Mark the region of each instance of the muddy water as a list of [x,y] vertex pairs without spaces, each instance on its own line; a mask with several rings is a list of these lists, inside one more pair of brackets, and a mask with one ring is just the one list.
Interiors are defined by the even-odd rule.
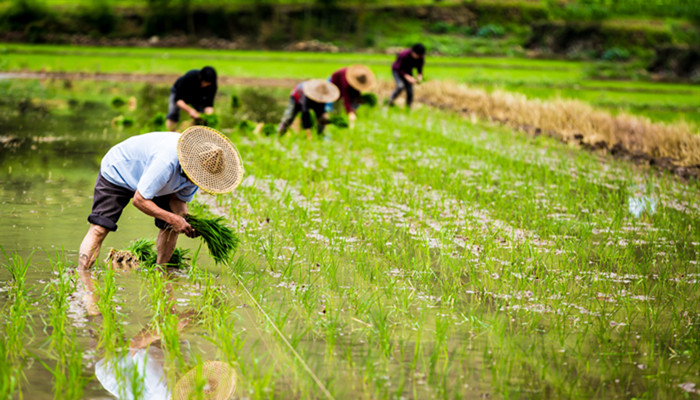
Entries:
[[[60,258],[71,264],[77,262],[77,250],[88,227],[87,217],[92,203],[92,192],[102,156],[111,146],[133,135],[143,132],[143,128],[124,129],[111,126],[115,111],[106,104],[83,102],[72,109],[51,106],[50,94],[39,91],[40,97],[27,100],[23,93],[12,93],[13,87],[0,81],[9,97],[0,101],[0,246],[7,255],[18,255],[25,259],[31,258],[31,265],[27,275],[27,285],[34,303],[33,339],[27,341],[31,356],[24,370],[25,380],[22,384],[23,397],[29,399],[54,399],[53,376],[40,362],[53,363],[46,351],[48,333],[42,329],[46,306],[41,304],[42,291],[54,276],[50,262],[61,252]],[[83,349],[83,374],[92,378],[85,389],[84,398],[92,399],[113,398],[95,377],[96,366],[102,356],[96,349],[99,320],[89,320],[77,299],[70,299],[69,321],[76,329],[78,347]],[[125,316],[125,335],[131,337],[147,324],[150,316],[146,307],[139,303],[145,283],[142,275],[132,273],[117,277],[119,309]],[[102,261],[110,247],[121,249],[136,238],[155,238],[157,232],[153,220],[129,205],[120,219],[118,231],[108,236],[100,256]],[[184,276],[175,280],[177,303],[186,306],[196,292],[188,288]],[[0,268],[0,308],[8,305],[7,289],[10,275],[6,268]],[[203,355],[208,354],[206,341],[198,341],[196,333],[182,335],[185,345],[204,349]],[[200,241],[182,238],[179,247],[196,249]],[[204,268],[212,267],[211,263],[202,258],[199,265]]]

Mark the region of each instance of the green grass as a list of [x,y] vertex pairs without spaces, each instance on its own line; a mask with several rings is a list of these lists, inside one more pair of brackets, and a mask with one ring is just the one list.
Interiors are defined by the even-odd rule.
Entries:
[[[219,126],[234,141],[246,164],[246,177],[235,193],[217,196],[197,195],[196,201],[227,220],[242,242],[234,258],[228,265],[215,266],[199,254],[192,255],[193,269],[170,276],[151,271],[122,276],[100,266],[96,267],[103,319],[97,327],[99,351],[119,357],[129,339],[147,325],[159,332],[169,383],[206,359],[219,359],[234,365],[238,376],[236,396],[252,398],[322,398],[323,390],[306,369],[305,364],[335,398],[472,398],[480,396],[519,398],[677,398],[689,395],[679,385],[700,382],[697,366],[700,361],[698,263],[700,259],[700,184],[575,148],[546,137],[531,137],[488,123],[418,106],[412,113],[379,107],[360,108],[355,130],[327,127],[328,138],[308,141],[303,134],[290,133],[281,139],[237,131],[236,116],[223,115]],[[167,93],[167,85],[151,87],[135,84],[77,82],[69,89],[60,82],[11,82],[6,85],[9,101],[3,104],[3,121],[14,122],[17,99],[41,95],[58,106],[73,96],[98,101],[103,124],[82,125],[64,108],[53,119],[52,131],[81,139],[98,126],[102,127],[89,144],[103,152],[112,143],[139,132],[146,117],[136,113],[137,128],[111,127],[111,99],[117,94],[125,98],[153,91]],[[1,300],[6,310],[38,302],[36,315],[18,335],[30,338],[29,327],[40,333],[51,313],[43,304],[56,304],[35,291],[50,268],[34,261],[21,296]],[[4,314],[0,352],[9,347],[14,313]],[[22,387],[29,399],[39,390],[33,365],[25,367],[30,380]],[[195,310],[190,329],[181,331],[179,323],[186,311]],[[86,350],[88,331],[76,330],[76,348]],[[639,200],[655,206],[635,216],[629,208]],[[43,177],[41,153],[26,160]],[[153,230],[151,218],[123,221]],[[59,153],[51,157],[57,166],[76,155]],[[95,381],[85,392],[104,395]],[[70,188],[74,179],[68,174],[58,185]],[[283,102],[288,91],[273,92]],[[40,136],[43,125],[27,132]],[[166,100],[155,97],[156,109]],[[14,294],[19,286],[8,283]]]
[[[264,78],[282,78],[303,79],[329,76],[333,71],[353,63],[369,64],[379,79],[391,81],[390,65],[394,56],[375,54],[334,54],[175,49],[129,48],[102,48],[4,44],[0,70],[59,71],[96,73],[179,74],[191,68],[200,68],[206,64],[214,65],[221,76]],[[660,84],[642,81],[621,81],[599,80],[587,78],[588,71],[595,71],[596,63],[506,58],[454,57],[428,57],[425,69],[426,79],[449,79],[475,86],[487,88],[501,87],[537,98],[563,97],[583,100],[614,112],[624,111],[647,116],[655,120],[669,122],[684,120],[697,124],[700,106],[700,89],[696,85]]]

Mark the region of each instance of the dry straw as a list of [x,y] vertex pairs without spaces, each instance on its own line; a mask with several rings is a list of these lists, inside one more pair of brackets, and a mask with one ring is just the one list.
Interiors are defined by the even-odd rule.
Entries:
[[[666,159],[676,167],[700,167],[700,137],[688,123],[665,124],[652,122],[647,118],[625,114],[613,115],[576,100],[550,100],[528,99],[525,95],[498,91],[492,93],[447,81],[431,81],[422,85],[419,91],[421,101],[430,105],[470,114],[483,118],[500,122],[512,127],[529,131],[540,131],[567,141],[575,140],[590,146],[623,150],[635,155],[643,155],[656,159]],[[389,82],[382,82],[380,92],[387,93],[394,87]]]

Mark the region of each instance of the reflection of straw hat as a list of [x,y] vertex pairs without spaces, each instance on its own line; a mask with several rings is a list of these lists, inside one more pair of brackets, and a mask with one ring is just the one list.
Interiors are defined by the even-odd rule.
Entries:
[[189,399],[195,390],[199,390],[199,385],[204,384],[202,389],[203,398],[209,400],[228,400],[232,395],[236,386],[235,371],[229,364],[218,361],[207,361],[202,365],[201,374],[198,374],[197,368],[193,368],[177,381],[172,392],[172,400],[182,400]]
[[374,73],[367,67],[363,65],[352,65],[347,68],[346,74],[346,78],[350,86],[359,91],[360,92],[366,92],[372,90],[376,83],[376,79]]
[[314,101],[320,103],[331,103],[336,101],[340,95],[339,89],[332,83],[328,81],[319,79],[313,79],[303,83],[302,88],[304,95]]
[[241,158],[237,150],[230,140],[214,129],[203,126],[194,126],[185,130],[180,136],[177,147],[178,158],[185,173],[191,181],[208,193],[217,194],[230,192],[240,184],[244,172]]

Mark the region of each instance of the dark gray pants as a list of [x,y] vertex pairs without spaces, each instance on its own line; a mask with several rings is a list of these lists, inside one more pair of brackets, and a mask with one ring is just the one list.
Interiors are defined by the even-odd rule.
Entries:
[[398,71],[392,70],[393,76],[396,84],[396,88],[394,90],[391,95],[390,102],[393,103],[402,91],[406,90],[406,106],[409,107],[411,106],[413,99],[413,85],[404,78]]

